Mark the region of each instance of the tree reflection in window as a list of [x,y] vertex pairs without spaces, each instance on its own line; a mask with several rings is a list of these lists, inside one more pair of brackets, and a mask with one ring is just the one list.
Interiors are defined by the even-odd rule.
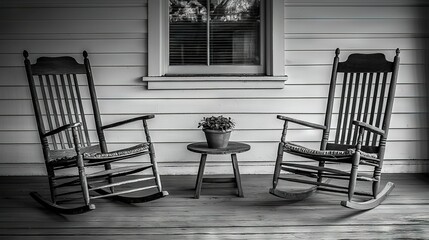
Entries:
[[170,65],[256,65],[260,64],[260,0],[170,0],[169,4],[170,40]]

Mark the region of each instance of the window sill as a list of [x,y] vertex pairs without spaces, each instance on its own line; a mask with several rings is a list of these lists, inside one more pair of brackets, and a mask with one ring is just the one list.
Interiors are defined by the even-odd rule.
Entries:
[[284,88],[285,82],[287,80],[287,76],[164,76],[158,77],[142,77],[142,81],[146,83],[148,89],[159,90],[175,89],[179,90],[184,89],[280,89]]

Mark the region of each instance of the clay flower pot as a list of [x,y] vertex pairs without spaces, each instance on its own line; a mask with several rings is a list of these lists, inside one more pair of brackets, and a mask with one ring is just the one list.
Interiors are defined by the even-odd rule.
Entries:
[[209,149],[210,148],[227,148],[229,140],[232,129],[235,127],[235,124],[231,117],[225,117],[221,115],[219,116],[203,117],[203,119],[199,122],[198,127],[202,127],[205,134]]
[[229,140],[231,132],[231,130],[225,130],[227,131],[219,130],[203,129],[204,132],[206,137],[207,143],[209,148],[226,148],[228,145]]

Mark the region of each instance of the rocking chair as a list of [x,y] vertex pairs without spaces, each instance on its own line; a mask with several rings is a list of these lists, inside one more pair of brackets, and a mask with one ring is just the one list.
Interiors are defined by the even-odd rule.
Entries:
[[[396,50],[396,55],[393,62],[387,61],[384,54],[351,54],[345,62],[339,62],[340,49],[336,49],[331,78],[324,125],[312,123],[280,115],[276,117],[284,122],[284,125],[279,145],[273,178],[273,184],[269,192],[276,196],[292,200],[300,200],[308,197],[317,190],[348,194],[348,201],[341,201],[341,205],[349,208],[363,210],[374,208],[382,202],[394,188],[394,184],[390,182],[379,192],[384,155],[391,117],[399,64],[399,49]],[[285,140],[289,122],[323,131],[320,150],[308,148]],[[282,190],[278,188],[279,180],[289,181],[307,185],[315,185],[307,189]],[[298,162],[284,161],[283,156],[284,152],[316,161],[317,165]],[[369,192],[357,191],[356,186],[358,181],[365,181],[373,183]],[[335,135],[330,140],[331,120],[336,118]],[[367,198],[362,201],[355,201],[355,195],[363,195]],[[369,168],[370,174],[363,174],[362,167]],[[339,169],[343,164],[348,164],[350,170]],[[329,183],[334,180],[339,182],[344,179],[346,184]],[[336,89],[341,90],[339,94],[336,94]],[[291,174],[279,174],[282,172],[288,172]]]
[[[84,64],[79,64],[73,57],[39,57],[36,64],[30,64],[28,51],[23,51],[25,66],[34,110],[49,182],[51,201],[47,200],[35,191],[29,194],[43,206],[60,214],[79,214],[95,209],[92,199],[107,198],[128,203],[135,203],[151,201],[168,195],[168,192],[162,190],[161,182],[155,159],[154,148],[150,138],[147,123],[155,115],[146,115],[106,125],[102,124],[89,60],[87,52],[83,52]],[[104,130],[137,121],[141,121],[146,139],[137,145],[123,149],[108,152]],[[148,154],[150,161],[138,164],[124,163],[119,161],[137,157]],[[91,136],[96,134],[98,138],[98,144],[94,145],[91,141]],[[145,170],[152,170],[148,176],[135,174]],[[92,134],[91,128],[95,128],[96,133]],[[91,114],[84,114],[87,110]]]

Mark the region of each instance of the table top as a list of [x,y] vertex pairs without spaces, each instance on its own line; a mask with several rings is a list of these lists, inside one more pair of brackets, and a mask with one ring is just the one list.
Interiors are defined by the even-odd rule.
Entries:
[[187,147],[188,150],[193,152],[205,154],[234,154],[244,152],[250,150],[250,145],[244,143],[229,141],[228,146],[225,148],[209,148],[206,142],[198,142],[190,144]]

